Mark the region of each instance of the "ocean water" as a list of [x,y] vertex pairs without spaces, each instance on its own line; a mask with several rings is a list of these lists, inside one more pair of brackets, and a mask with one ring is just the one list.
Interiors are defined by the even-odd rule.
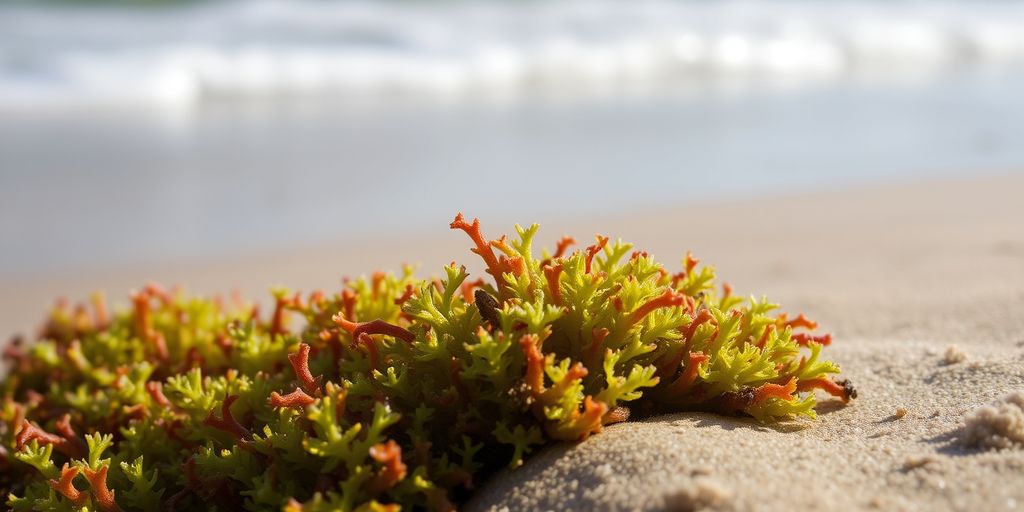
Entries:
[[182,107],[216,99],[319,94],[459,98],[474,96],[504,98],[541,91],[557,94],[658,87],[708,81],[753,82],[768,80],[804,84],[862,76],[916,75],[973,66],[1004,68],[1024,62],[1024,3],[1008,1],[760,0],[682,1],[674,0],[424,1],[223,0],[136,7],[123,4],[11,2],[0,3],[0,109],[134,104]]
[[933,177],[1024,171],[1024,4],[1010,2],[588,1],[522,2],[353,2],[252,0],[157,6],[0,4],[0,280],[130,265],[195,260],[347,240],[383,232],[399,234],[442,229],[459,210],[500,225],[703,202],[711,223],[721,200]]

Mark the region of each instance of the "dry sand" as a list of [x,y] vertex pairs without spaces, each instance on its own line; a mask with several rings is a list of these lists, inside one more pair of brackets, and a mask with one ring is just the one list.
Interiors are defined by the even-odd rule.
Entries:
[[[819,421],[770,426],[707,414],[682,414],[617,425],[583,443],[550,448],[519,469],[492,480],[468,507],[475,510],[624,510],[641,509],[806,510],[1011,510],[1024,507],[1024,446],[1008,441],[1004,450],[964,447],[966,415],[974,422],[973,433],[997,442],[1024,427],[1012,402],[977,413],[972,412],[1024,387],[1024,175],[1009,175],[713,203],[565,223],[544,221],[541,238],[551,244],[560,234],[604,233],[630,240],[666,262],[673,262],[690,248],[742,292],[764,293],[792,312],[804,312],[835,333],[836,341],[827,351],[859,389],[860,397],[848,407],[827,400],[819,406]],[[238,288],[251,293],[281,282],[303,289],[331,286],[343,272],[355,275],[378,267],[393,268],[413,255],[429,271],[454,258],[468,259],[467,242],[440,219],[437,232],[394,240],[368,240],[246,258],[16,281],[0,285],[0,327],[7,332],[29,328],[56,294],[82,298],[95,287],[119,293],[152,279],[184,283],[201,292]],[[507,228],[485,223],[485,231],[493,236]]]

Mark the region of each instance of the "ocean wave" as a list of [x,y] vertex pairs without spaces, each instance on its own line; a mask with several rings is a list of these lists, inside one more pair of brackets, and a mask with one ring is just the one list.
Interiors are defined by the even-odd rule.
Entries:
[[333,2],[302,0],[237,1],[154,8],[7,5],[0,8],[0,108],[37,108],[108,104],[188,106],[220,98],[319,95],[390,98],[399,95],[453,98],[614,89],[638,86],[684,87],[697,83],[724,81],[755,84],[776,79],[799,83],[935,72],[974,66],[1003,68],[1024,66],[1024,4],[1005,2],[758,1],[682,2],[662,0],[567,0],[552,2]]

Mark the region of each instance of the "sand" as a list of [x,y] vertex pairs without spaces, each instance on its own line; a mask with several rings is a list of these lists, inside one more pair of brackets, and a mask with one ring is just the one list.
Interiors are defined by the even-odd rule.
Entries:
[[[541,240],[550,244],[563,233],[581,238],[596,231],[630,240],[667,263],[675,261],[688,249],[716,267],[738,292],[765,293],[789,312],[804,312],[835,334],[836,342],[826,350],[858,388],[859,398],[846,407],[832,400],[820,403],[817,421],[771,425],[705,414],[686,413],[615,425],[583,443],[548,448],[522,467],[491,480],[468,506],[469,510],[792,510],[1011,510],[1024,507],[1024,446],[975,440],[1020,428],[1013,399],[982,409],[1012,393],[1024,391],[1024,176],[1018,174],[868,187],[861,189],[716,202],[571,221],[544,219]],[[0,327],[7,332],[29,328],[56,294],[84,298],[91,289],[104,288],[114,297],[151,279],[187,283],[192,290],[207,292],[237,287],[251,293],[281,282],[303,289],[331,286],[341,274],[358,275],[377,267],[394,268],[414,255],[429,270],[455,258],[468,259],[466,240],[446,230],[447,219],[438,219],[438,231],[394,240],[355,240],[335,245],[247,257],[18,280],[0,286]],[[485,223],[485,231],[495,237],[506,228]]]

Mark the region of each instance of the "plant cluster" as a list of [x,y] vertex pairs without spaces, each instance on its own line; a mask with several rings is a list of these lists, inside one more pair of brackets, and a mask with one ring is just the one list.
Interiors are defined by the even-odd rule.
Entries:
[[516,227],[516,238],[489,240],[460,214],[450,226],[469,234],[490,278],[471,280],[464,267],[451,263],[440,279],[416,279],[411,268],[346,282],[339,292],[302,295],[278,288],[269,315],[239,297],[204,299],[150,285],[132,295],[132,308],[112,314],[99,294],[87,305],[57,304],[31,346],[15,339],[3,352],[11,367],[0,388],[0,488],[12,510],[138,510],[181,509],[327,511],[455,508],[486,477],[504,466],[517,466],[535,449],[553,441],[579,441],[631,415],[687,410],[742,414],[766,421],[797,416],[815,417],[815,388],[847,400],[855,395],[850,384],[832,379],[839,367],[818,357],[831,336],[813,334],[814,321],[775,313],[775,303],[735,296],[728,285],[714,287],[714,271],[688,255],[675,274],[629,245],[598,236],[594,244],[571,252],[572,238],[562,238],[553,253],[534,254],[533,242],[538,226]]

